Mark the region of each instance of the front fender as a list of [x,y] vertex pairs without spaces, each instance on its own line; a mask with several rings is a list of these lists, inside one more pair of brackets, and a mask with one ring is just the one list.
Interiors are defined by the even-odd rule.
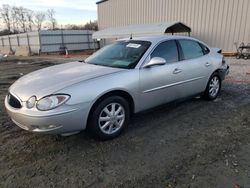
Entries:
[[71,99],[65,104],[73,105],[81,103],[89,103],[93,104],[102,96],[107,93],[111,91],[121,90],[126,92],[130,94],[135,102],[135,106],[137,106],[136,99],[138,98],[139,90],[139,73],[138,69],[130,69],[128,70],[108,75],[88,80],[72,85],[57,92],[64,93],[71,95]]

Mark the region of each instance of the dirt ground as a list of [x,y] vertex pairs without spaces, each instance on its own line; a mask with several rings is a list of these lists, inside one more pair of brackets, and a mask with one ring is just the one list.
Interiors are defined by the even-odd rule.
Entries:
[[94,139],[84,132],[68,137],[63,137],[33,134],[22,130],[12,123],[5,111],[4,104],[4,98],[10,85],[22,75],[41,68],[69,61],[70,59],[51,60],[39,58],[34,60],[30,59],[12,60],[8,62],[0,61],[0,187],[107,187],[155,187],[216,188],[232,188],[237,184],[241,187],[250,187],[250,75],[246,75],[246,70],[250,68],[250,60],[237,60],[233,58],[227,58],[231,70],[230,74],[224,82],[221,94],[216,101],[210,102],[197,98],[165,106],[134,116],[131,121],[130,125],[120,137],[111,141],[101,142]]

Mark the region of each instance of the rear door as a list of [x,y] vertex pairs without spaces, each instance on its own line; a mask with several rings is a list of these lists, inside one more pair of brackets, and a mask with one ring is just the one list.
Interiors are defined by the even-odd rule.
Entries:
[[211,61],[208,55],[209,52],[205,51],[203,46],[198,42],[194,40],[188,39],[179,39],[181,40],[176,40],[178,41],[178,45],[181,56],[181,61],[179,61],[176,65],[175,70],[179,70],[179,72],[176,72],[176,75],[180,81],[176,88],[176,94],[177,94],[179,98],[181,98],[197,94],[202,92],[205,90],[208,78],[211,73],[212,69],[212,66]]

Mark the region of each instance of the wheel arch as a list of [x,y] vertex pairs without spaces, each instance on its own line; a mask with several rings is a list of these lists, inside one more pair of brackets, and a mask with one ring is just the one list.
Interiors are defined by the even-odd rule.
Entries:
[[223,74],[222,69],[219,68],[217,69],[212,73],[210,77],[214,74],[217,73],[220,79],[220,81],[223,81],[225,76]]
[[102,95],[95,101],[91,107],[88,115],[87,126],[88,126],[89,122],[88,124],[90,117],[90,115],[98,104],[103,100],[109,97],[114,96],[118,96],[122,97],[128,102],[130,110],[131,115],[132,114],[134,113],[135,105],[133,97],[126,91],[122,90],[113,90],[111,91],[110,91]]

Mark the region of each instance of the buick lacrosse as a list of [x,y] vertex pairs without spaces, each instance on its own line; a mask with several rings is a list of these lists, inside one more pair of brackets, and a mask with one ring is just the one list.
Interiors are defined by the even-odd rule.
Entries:
[[178,99],[197,96],[201,96],[205,99],[210,100],[215,100],[220,91],[222,82],[229,71],[229,67],[226,63],[219,49],[208,47],[205,43],[190,37],[163,35],[161,36],[154,36],[119,40],[112,44],[104,47],[89,57],[84,61],[74,62],[57,65],[39,70],[26,75],[22,77],[11,86],[5,99],[5,106],[7,111],[14,123],[23,129],[34,132],[41,133],[68,135],[73,134],[85,129],[89,130],[101,139],[110,139],[119,135],[124,129],[128,123],[131,115]]

